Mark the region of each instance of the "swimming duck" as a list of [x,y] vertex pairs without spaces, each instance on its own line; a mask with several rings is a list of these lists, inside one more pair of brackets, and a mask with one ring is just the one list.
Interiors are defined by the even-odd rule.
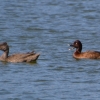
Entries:
[[0,50],[4,51],[4,52],[0,57],[0,61],[11,62],[32,62],[37,60],[40,54],[38,53],[33,52],[23,53],[19,53],[8,56],[9,54],[9,47],[7,43],[5,42],[3,43],[1,43],[0,46]]
[[82,50],[82,45],[81,41],[77,40],[72,44],[69,46],[76,48],[76,50],[73,55],[74,58],[79,59],[83,58],[92,59],[100,59],[100,52],[96,51],[91,51],[81,52]]

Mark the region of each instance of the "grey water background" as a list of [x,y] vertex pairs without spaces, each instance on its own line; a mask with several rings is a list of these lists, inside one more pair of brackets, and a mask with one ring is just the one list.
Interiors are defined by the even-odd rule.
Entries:
[[[90,50],[95,50],[100,51],[100,0],[1,0],[0,3],[0,41],[5,43],[5,41],[9,44],[10,48],[10,54],[21,52],[28,52],[34,50],[41,53],[41,54],[37,62],[32,64],[28,63],[6,63],[0,62],[0,100],[100,100],[100,60],[89,60],[85,59],[81,60],[77,60],[72,57],[74,50],[69,51],[70,46],[69,48],[68,44],[73,43],[77,39],[81,40],[83,44],[83,51]],[[4,53],[1,50],[0,54]]]

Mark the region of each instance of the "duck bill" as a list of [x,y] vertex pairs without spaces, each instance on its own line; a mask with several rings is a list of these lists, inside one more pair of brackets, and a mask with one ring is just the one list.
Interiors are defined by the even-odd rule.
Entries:
[[73,50],[75,48],[73,44],[69,45],[72,47],[68,50]]
[[74,45],[72,44],[69,46],[74,47]]

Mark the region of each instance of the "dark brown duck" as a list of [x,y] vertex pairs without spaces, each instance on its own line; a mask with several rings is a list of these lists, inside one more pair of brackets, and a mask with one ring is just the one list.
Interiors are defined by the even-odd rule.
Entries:
[[79,59],[83,58],[92,59],[100,59],[100,52],[96,51],[90,51],[82,52],[82,45],[81,41],[77,40],[72,44],[69,46],[71,46],[75,48],[76,48],[76,50],[73,55],[74,58]]
[[30,52],[26,53],[22,53],[14,54],[9,56],[9,47],[7,43],[5,42],[3,43],[1,43],[0,46],[0,50],[4,51],[4,52],[0,57],[0,61],[13,62],[32,62],[37,60],[40,54],[38,53]]

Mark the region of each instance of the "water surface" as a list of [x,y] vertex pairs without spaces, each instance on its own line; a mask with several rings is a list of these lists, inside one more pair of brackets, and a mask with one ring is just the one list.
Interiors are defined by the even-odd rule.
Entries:
[[81,40],[83,44],[83,51],[90,50],[100,50],[99,41],[100,33],[99,35],[100,29],[100,0],[82,0],[84,1],[76,0],[16,0],[18,1],[10,0],[1,0],[0,5],[0,41],[2,42],[6,41],[10,47],[10,54],[18,52],[25,52],[34,51],[42,53],[36,63],[31,64],[27,63],[6,63],[0,62],[0,99],[3,100],[99,100],[100,98],[100,69],[100,60],[77,60],[72,57],[74,50],[70,51],[68,45],[77,39]]

